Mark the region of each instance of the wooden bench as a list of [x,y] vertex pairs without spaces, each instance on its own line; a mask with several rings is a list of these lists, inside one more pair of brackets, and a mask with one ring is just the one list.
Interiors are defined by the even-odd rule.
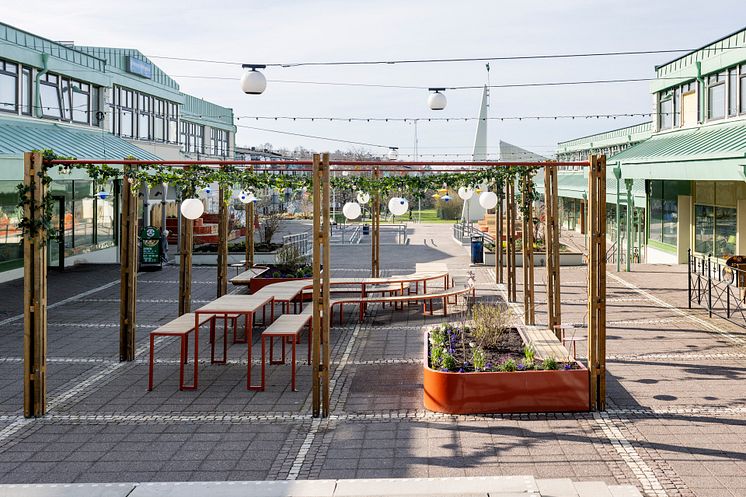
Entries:
[[562,344],[553,331],[542,327],[526,327],[520,331],[526,344],[533,347],[537,359],[554,359],[558,361],[566,361],[570,359],[569,350]]
[[[189,334],[194,331],[195,323],[195,315],[191,313],[187,313],[169,322],[150,332],[150,347],[149,370],[148,391],[153,390],[154,354],[154,341],[156,336],[168,336],[179,337],[181,340],[180,359],[179,388],[181,391],[188,387],[184,383],[184,365],[187,363]],[[210,322],[211,333],[214,334],[215,322],[215,315],[204,315],[200,317],[199,325]]]
[[444,316],[448,316],[447,306],[451,298],[470,293],[475,297],[475,290],[471,288],[454,289],[456,288],[441,292],[426,294],[412,294],[391,296],[371,297],[353,297],[333,299],[330,302],[330,319],[333,319],[334,311],[334,306],[339,306],[340,318],[340,324],[342,324],[344,315],[343,308],[344,304],[358,304],[360,308],[359,311],[359,320],[363,321],[366,305],[373,303],[390,303],[423,302],[423,314],[427,312],[427,304],[430,303],[430,314],[433,315],[432,300],[442,300]]
[[[285,364],[286,356],[286,352],[285,347],[287,342],[291,344],[291,387],[292,391],[296,391],[296,345],[304,328],[308,327],[308,348],[307,361],[310,365],[311,357],[311,347],[312,331],[311,327],[312,317],[312,306],[308,305],[300,314],[284,314],[280,316],[268,327],[262,332],[261,339],[261,355],[262,359],[261,374],[261,390],[263,391],[265,387],[265,369],[267,361],[266,354],[266,340],[269,339],[269,364]],[[282,357],[280,361],[275,361],[273,357],[273,348],[274,338],[280,338],[282,346]]]

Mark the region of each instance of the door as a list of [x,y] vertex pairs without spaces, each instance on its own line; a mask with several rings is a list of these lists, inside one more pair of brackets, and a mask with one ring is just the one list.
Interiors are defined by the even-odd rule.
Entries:
[[65,218],[65,196],[53,196],[53,207],[51,224],[55,232],[54,237],[50,237],[48,244],[48,265],[50,268],[64,270],[65,244],[66,233]]

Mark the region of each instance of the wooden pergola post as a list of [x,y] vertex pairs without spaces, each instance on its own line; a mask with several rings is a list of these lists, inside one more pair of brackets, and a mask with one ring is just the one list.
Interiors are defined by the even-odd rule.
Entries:
[[120,361],[133,361],[135,356],[136,314],[137,268],[138,255],[137,232],[137,195],[130,182],[129,170],[125,170],[122,186],[122,199],[120,255]]
[[228,274],[228,205],[225,199],[226,187],[221,184],[219,188],[218,234],[217,275],[217,298],[227,294]]
[[329,336],[330,318],[329,314],[330,232],[331,226],[330,207],[329,156],[326,152],[322,157],[318,154],[313,155],[313,231],[312,235],[313,245],[312,261],[313,273],[313,285],[312,352],[312,413],[314,417],[328,416],[330,399],[329,370],[330,359]]
[[[245,206],[246,227],[245,248],[245,268],[250,270],[254,265],[254,212],[255,202],[247,202]],[[253,166],[250,166],[249,170],[253,173]]]
[[503,270],[504,260],[503,254],[504,254],[502,243],[504,225],[503,225],[504,203],[504,185],[500,182],[495,185],[496,192],[498,196],[498,203],[495,210],[496,230],[495,243],[496,283],[500,284],[504,282]]
[[548,320],[547,325],[550,330],[554,330],[559,339],[562,331],[554,327],[561,324],[560,275],[559,240],[559,217],[557,171],[557,167],[544,167],[545,189],[545,238],[547,281],[547,308]]
[[516,275],[515,224],[516,225],[515,187],[514,178],[510,178],[506,184],[506,215],[507,233],[506,237],[507,259],[507,265],[506,269],[507,275],[507,284],[508,302],[514,302],[517,300]]
[[179,275],[179,295],[178,299],[179,311],[180,316],[191,311],[192,258],[193,238],[193,229],[194,221],[185,217],[180,213],[181,219],[179,237],[179,252],[180,256]]
[[532,179],[528,173],[521,178],[522,188],[522,244],[524,303],[524,320],[526,325],[533,325],[535,321],[534,287],[533,224]]
[[[380,277],[380,205],[381,199],[380,192],[377,191],[374,196],[372,205],[371,226],[371,276],[375,278]],[[377,179],[380,177],[380,170],[376,167],[373,172],[374,178]]]
[[590,376],[590,410],[605,410],[606,396],[606,385],[605,381],[606,369],[606,257],[606,157],[593,155],[589,159],[590,165],[588,179],[588,226],[590,238],[588,248],[588,365]]
[[42,153],[36,152],[26,152],[24,156],[24,185],[27,189],[24,216],[34,226],[38,226],[37,231],[31,236],[24,236],[23,242],[24,264],[24,392],[24,417],[40,417],[46,413],[46,366],[47,344],[47,251],[46,238],[47,234],[44,223],[38,223],[44,214],[43,204],[48,186],[42,181],[43,171]]

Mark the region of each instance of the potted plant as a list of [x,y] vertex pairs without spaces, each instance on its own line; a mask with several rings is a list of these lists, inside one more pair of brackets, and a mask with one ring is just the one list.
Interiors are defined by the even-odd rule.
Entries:
[[429,328],[425,333],[425,352],[423,370],[424,405],[428,410],[452,414],[548,412],[576,412],[589,410],[589,371],[579,362],[565,358],[548,358],[537,360],[534,348],[525,342],[518,330],[509,325],[509,308],[497,305],[475,305],[472,321],[440,324]]

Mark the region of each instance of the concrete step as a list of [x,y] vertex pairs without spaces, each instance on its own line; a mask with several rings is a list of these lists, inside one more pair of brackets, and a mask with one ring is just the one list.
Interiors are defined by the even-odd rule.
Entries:
[[578,497],[578,494],[572,481],[568,478],[566,479],[539,479],[536,481],[541,497]]
[[614,485],[608,487],[613,497],[643,497],[641,492],[634,486],[630,485]]
[[604,482],[596,481],[588,481],[586,482],[575,482],[574,484],[578,497],[614,497],[608,489],[608,485]]
[[531,476],[497,476],[492,477],[414,478],[390,479],[267,481],[193,482],[104,483],[94,484],[32,484],[0,485],[0,496],[5,497],[202,497],[208,495],[212,497],[370,497],[383,495],[390,497],[643,497],[634,486],[608,486],[603,482],[573,482],[568,479],[552,479],[536,480]]

